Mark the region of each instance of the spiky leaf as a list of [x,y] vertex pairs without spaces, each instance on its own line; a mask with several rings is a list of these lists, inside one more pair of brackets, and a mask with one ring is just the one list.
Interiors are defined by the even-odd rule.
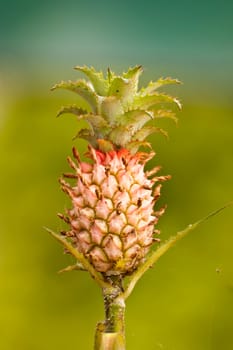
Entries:
[[81,115],[77,118],[79,119],[86,120],[93,129],[94,132],[97,138],[102,138],[108,132],[109,128],[107,123],[103,117],[99,115],[90,113],[88,114]]
[[67,106],[64,106],[58,111],[57,116],[58,117],[62,115],[63,114],[64,114],[68,113],[73,114],[77,116],[83,115],[88,113],[85,109],[77,107],[76,105],[71,105]]
[[178,119],[175,114],[172,110],[159,109],[159,111],[157,108],[153,109],[153,108],[154,107],[150,108],[150,110],[153,114],[154,119],[167,118],[172,119],[177,125]]
[[133,132],[132,131],[127,129],[123,126],[120,126],[115,128],[109,133],[108,137],[111,142],[119,147],[119,146],[123,148],[124,147],[129,143],[133,134]]
[[83,139],[87,141],[94,147],[97,148],[98,144],[97,143],[96,138],[92,130],[90,129],[84,128],[86,129],[81,129],[75,136],[73,139],[73,140],[79,138]]
[[97,95],[91,88],[85,80],[79,80],[75,82],[69,81],[68,82],[62,81],[51,88],[52,91],[60,88],[68,90],[76,93],[86,101],[89,105],[92,111],[95,113],[97,112],[97,108],[98,100]]
[[110,87],[112,81],[114,81],[112,80],[116,78],[116,77],[115,73],[108,67],[107,72],[107,79]]
[[[75,114],[79,119],[86,120],[91,127],[91,131],[80,132],[78,135],[87,140],[98,149],[111,149],[112,145],[117,148],[122,147],[126,147],[129,142],[142,142],[151,132],[159,132],[167,136],[167,133],[162,129],[154,127],[144,127],[145,124],[152,119],[168,118],[173,119],[176,123],[177,119],[173,111],[173,106],[177,105],[181,109],[181,104],[178,99],[163,93],[160,93],[155,90],[162,86],[169,84],[179,84],[180,80],[169,78],[161,78],[154,82],[151,81],[148,86],[142,89],[138,93],[138,83],[139,77],[143,70],[141,66],[138,65],[119,76],[108,68],[106,78],[101,71],[96,71],[93,67],[79,66],[74,68],[84,73],[89,79],[88,83],[84,80],[62,82],[54,86],[52,89],[63,88],[75,92],[87,102],[83,105],[80,100],[78,105],[63,107],[58,114],[69,113]],[[103,146],[97,140],[104,140],[105,144],[108,140],[111,145]],[[79,107],[85,105],[84,109]],[[167,107],[167,103],[172,106]]]
[[155,250],[152,250],[148,255],[144,262],[140,266],[131,276],[128,281],[128,283],[123,293],[120,297],[126,300],[133,290],[136,284],[140,279],[144,273],[152,267],[160,258],[162,256],[171,248],[181,239],[183,238],[189,233],[195,229],[201,224],[208,220],[226,208],[232,205],[233,201],[229,203],[211,213],[202,219],[197,221],[193,224],[188,225],[184,230],[179,231],[173,236],[172,236]]
[[154,93],[151,95],[139,95],[134,98],[133,107],[135,108],[139,108],[148,109],[157,104],[164,103],[174,103],[180,108],[181,108],[181,104],[179,100],[169,95],[158,93]]
[[140,93],[143,95],[151,94],[152,93],[157,89],[162,86],[172,84],[181,84],[181,81],[177,80],[179,79],[174,79],[169,77],[167,78],[162,78],[162,77],[155,81],[156,82],[151,81],[148,85],[147,87],[141,89]]
[[163,134],[163,135],[167,137],[168,136],[166,132],[162,129],[154,126],[144,126],[144,127],[135,133],[132,138],[132,141],[140,141],[140,142],[145,140],[149,135],[154,133],[158,133],[158,132]]
[[108,80],[105,79],[102,71],[98,72],[92,67],[82,66],[84,67],[78,66],[77,66],[73,68],[84,73],[90,80],[93,86],[93,87],[97,93],[98,94],[102,96],[106,96],[108,91],[109,85]]
[[114,125],[115,123],[115,117],[124,113],[124,110],[121,101],[115,96],[108,96],[103,99],[100,106],[100,112],[105,118],[109,123],[110,125]]
[[149,142],[141,141],[131,141],[131,142],[127,144],[126,148],[133,154],[135,154],[141,146],[142,147],[146,147],[151,149],[151,146]]
[[134,98],[136,85],[137,84],[133,78],[129,79],[121,77],[117,77],[112,80],[112,81],[110,86],[108,95],[111,96],[116,96],[122,103],[123,107],[127,109],[129,107],[130,107]]
[[153,118],[151,114],[148,112],[143,110],[137,109],[138,110],[133,110],[125,113],[122,115],[116,117],[116,122],[119,126],[123,126],[129,130],[130,130],[130,134],[133,135],[137,130],[141,129],[143,125]]
[[143,70],[142,66],[140,65],[137,66],[133,67],[134,68],[129,68],[129,70],[125,73],[123,75],[124,78],[129,79],[131,87],[131,93],[135,95],[138,89],[139,76],[142,74]]

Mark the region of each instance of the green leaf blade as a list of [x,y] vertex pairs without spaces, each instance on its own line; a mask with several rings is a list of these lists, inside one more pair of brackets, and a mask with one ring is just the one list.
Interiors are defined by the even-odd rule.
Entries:
[[88,113],[88,111],[82,108],[80,108],[75,105],[67,105],[69,106],[64,106],[58,111],[57,116],[58,117],[64,114],[73,114],[77,116],[79,116],[84,115]]
[[140,91],[142,95],[145,95],[153,93],[156,90],[162,86],[174,84],[182,84],[182,82],[177,79],[169,78],[171,77],[165,78],[160,77],[157,81],[153,82],[152,80],[148,85],[147,87],[141,89]]
[[138,108],[149,109],[158,104],[165,103],[172,103],[176,104],[181,110],[182,106],[179,100],[176,98],[169,95],[158,93],[152,93],[154,94],[138,95],[136,96],[133,102],[133,106],[136,110]]
[[98,97],[97,95],[91,88],[85,80],[79,80],[75,82],[71,81],[67,81],[69,82],[62,81],[59,83],[54,85],[51,89],[53,91],[57,89],[65,89],[76,93],[77,94],[87,102],[91,109],[93,113],[96,113],[98,108]]
[[146,271],[154,265],[159,259],[162,256],[180,240],[203,223],[216,215],[228,207],[233,205],[233,200],[222,207],[212,212],[205,217],[199,220],[193,224],[188,225],[185,229],[180,231],[175,235],[171,237],[166,241],[159,246],[155,251],[150,252],[146,259],[130,277],[127,285],[124,291],[121,296],[125,299],[131,294],[136,284]]
[[82,66],[77,66],[73,69],[83,72],[89,78],[94,88],[97,93],[98,94],[102,96],[106,96],[108,92],[109,86],[109,81],[104,78],[103,73],[102,71],[98,72],[92,67]]

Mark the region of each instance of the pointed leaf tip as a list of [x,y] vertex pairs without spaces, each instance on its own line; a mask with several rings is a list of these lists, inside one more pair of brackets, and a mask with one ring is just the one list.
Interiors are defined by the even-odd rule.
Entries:
[[166,85],[177,84],[182,84],[182,82],[177,79],[169,78],[171,77],[165,78],[160,77],[157,81],[150,81],[146,88],[142,88],[140,92],[144,95],[153,93],[156,90],[162,86]]
[[71,246],[73,245],[60,235],[56,233],[50,229],[46,227],[43,228],[48,232],[66,248],[78,261],[78,263],[82,265],[91,275],[95,281],[99,284],[101,288],[108,287],[109,287],[109,285],[104,279],[102,275],[98,272],[95,269],[84,255],[78,251],[75,247]]
[[81,129],[72,139],[72,140],[76,140],[78,138],[86,140],[89,143],[95,148],[99,147],[98,146],[96,138],[92,130],[90,129],[84,128],[86,129]]
[[138,268],[130,277],[128,284],[125,290],[121,296],[126,300],[133,290],[136,284],[146,271],[154,265],[159,259],[161,257],[180,240],[203,223],[219,213],[228,207],[233,205],[233,200],[225,205],[214,211],[209,214],[208,215],[192,224],[189,224],[186,228],[182,230],[177,232],[174,236],[171,236],[168,240],[163,243],[155,250],[150,252],[145,260]]
[[73,114],[77,116],[82,116],[80,115],[87,114],[88,112],[88,111],[82,108],[80,108],[75,105],[70,105],[68,106],[63,106],[58,112],[56,116],[57,117],[61,116],[62,115],[67,113],[68,114]]
[[94,67],[81,66],[77,66],[73,69],[83,72],[90,80],[90,81],[94,88],[97,93],[98,94],[102,96],[106,96],[109,86],[108,81],[104,78],[103,73],[104,72],[100,71],[99,72],[94,69]]
[[77,262],[76,264],[68,266],[58,271],[59,275],[61,273],[68,272],[76,270],[83,271],[87,271],[83,266],[81,263]]
[[154,106],[163,103],[177,103],[177,101],[175,101],[174,97],[171,96],[166,94],[155,92],[157,93],[149,94],[140,94],[134,98],[133,104],[134,108],[149,109]]
[[133,79],[131,78],[138,79],[138,77],[142,74],[143,70],[143,69],[142,65],[137,65],[134,67],[130,67],[127,72],[123,73],[123,77],[129,79]]
[[172,110],[161,109],[157,110],[155,107],[155,111],[152,106],[151,112],[153,113],[155,119],[159,119],[166,118],[172,119],[176,124],[178,123],[178,119],[175,114]]
[[178,98],[174,98],[174,101],[180,110],[182,109],[182,105],[180,100]]
[[86,101],[94,113],[95,111],[96,113],[98,100],[96,94],[93,90],[85,80],[79,80],[75,82],[71,81],[62,81],[59,83],[54,85],[51,89],[53,91],[57,89],[63,89],[71,91],[76,93]]
[[131,142],[127,144],[126,148],[133,154],[134,154],[139,151],[137,150],[141,147],[144,147],[150,149],[151,151],[152,147],[151,144],[149,142],[136,140],[135,141],[131,141]]

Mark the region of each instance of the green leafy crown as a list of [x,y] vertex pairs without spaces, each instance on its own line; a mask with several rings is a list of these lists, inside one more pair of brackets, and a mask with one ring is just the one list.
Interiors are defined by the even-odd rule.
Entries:
[[89,128],[82,129],[78,132],[77,137],[85,139],[95,148],[104,151],[108,151],[121,148],[127,148],[134,154],[141,145],[146,145],[145,139],[149,135],[156,132],[160,132],[165,135],[167,134],[164,130],[153,125],[146,125],[149,121],[161,118],[172,118],[176,123],[177,119],[173,110],[167,107],[170,104],[176,105],[181,109],[181,104],[178,99],[166,94],[158,92],[157,89],[168,84],[180,84],[180,80],[169,78],[161,78],[154,82],[152,81],[144,88],[138,89],[138,85],[139,77],[143,71],[142,66],[138,65],[119,76],[109,69],[105,78],[102,71],[98,72],[92,67],[82,66],[84,67],[77,66],[75,69],[84,73],[89,79],[88,81],[82,79],[75,81],[61,82],[53,86],[51,90],[62,88],[72,91],[79,95],[86,103],[84,108],[77,104],[62,107],[57,116],[59,116],[65,113],[71,113],[77,116],[79,120],[85,120],[89,123]]

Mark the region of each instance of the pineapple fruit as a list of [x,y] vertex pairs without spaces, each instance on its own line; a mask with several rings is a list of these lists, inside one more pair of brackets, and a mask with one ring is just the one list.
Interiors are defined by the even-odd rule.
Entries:
[[[73,184],[69,183],[63,179],[60,180],[62,188],[71,200],[72,206],[65,215],[58,214],[70,227],[66,232],[62,232],[70,241],[75,248],[86,257],[96,270],[106,276],[121,275],[130,275],[143,260],[153,243],[160,240],[156,237],[159,231],[154,228],[165,208],[155,211],[154,206],[160,195],[161,181],[167,180],[170,176],[158,176],[159,166],[149,171],[145,171],[145,164],[154,156],[154,152],[150,148],[149,152],[138,151],[141,146],[151,146],[145,140],[147,136],[153,133],[160,132],[166,135],[165,131],[153,125],[153,121],[162,118],[170,118],[176,121],[175,113],[168,106],[176,105],[181,108],[179,100],[166,94],[157,92],[158,88],[167,84],[176,84],[180,83],[177,79],[161,78],[155,82],[150,82],[147,87],[139,89],[138,85],[139,77],[143,71],[141,66],[137,66],[118,76],[109,69],[106,76],[92,68],[77,66],[76,69],[84,73],[89,80],[83,80],[63,82],[55,85],[52,89],[63,88],[77,93],[86,103],[86,108],[75,105],[63,107],[58,114],[71,113],[77,116],[77,120],[84,120],[89,124],[89,128],[83,129],[78,132],[77,137],[87,140],[89,145],[87,155],[92,160],[88,162],[81,161],[77,149],[73,147],[73,159],[67,158],[73,173],[64,174],[65,178],[73,179]],[[151,126],[146,124],[151,121]]]

